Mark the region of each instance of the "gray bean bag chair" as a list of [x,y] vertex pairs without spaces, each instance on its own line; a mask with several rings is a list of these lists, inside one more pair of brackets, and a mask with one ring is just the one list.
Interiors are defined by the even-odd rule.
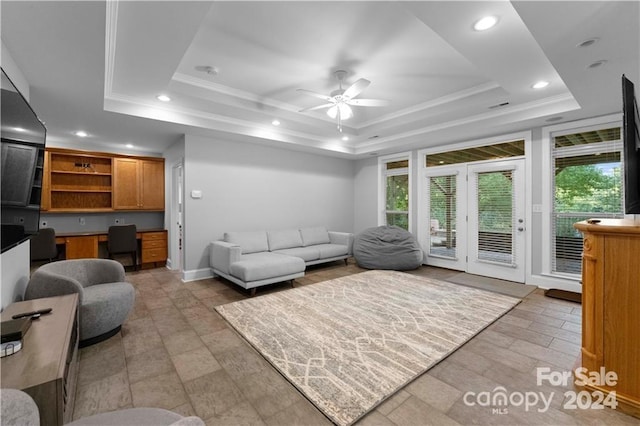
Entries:
[[423,251],[413,235],[405,230],[395,226],[381,226],[367,229],[357,235],[354,240],[353,247],[353,255],[358,265],[363,268],[370,269],[397,270],[409,270],[418,268],[422,263],[423,255]]

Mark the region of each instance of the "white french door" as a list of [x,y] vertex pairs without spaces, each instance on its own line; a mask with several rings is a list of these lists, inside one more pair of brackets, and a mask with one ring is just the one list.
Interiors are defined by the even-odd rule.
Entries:
[[426,190],[422,195],[422,202],[427,204],[426,214],[422,214],[421,241],[427,255],[426,264],[512,281],[525,282],[525,234],[524,160],[518,159],[438,167],[425,170]]

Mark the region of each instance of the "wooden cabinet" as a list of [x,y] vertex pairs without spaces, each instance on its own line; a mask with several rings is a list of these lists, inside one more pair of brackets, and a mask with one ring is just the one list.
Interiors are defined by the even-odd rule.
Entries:
[[98,258],[98,247],[99,239],[98,235],[87,235],[85,236],[81,236],[65,237],[65,259],[97,258]]
[[42,192],[42,210],[52,213],[59,212],[109,212],[117,210],[143,210],[164,211],[164,158],[122,156],[114,154],[52,148],[47,150],[44,160],[44,169],[41,180]]
[[142,233],[142,258],[141,262],[144,264],[149,263],[166,262],[167,258],[167,231],[149,232]]
[[164,163],[163,159],[155,160],[150,160],[127,158],[114,158],[114,209],[125,210],[164,210]]
[[11,319],[12,315],[51,307],[53,312],[33,321],[23,340],[23,348],[14,354],[1,359],[1,380],[3,388],[11,388],[23,390],[33,398],[38,406],[41,425],[61,425],[72,420],[78,365],[78,294],[72,294],[63,296],[19,302],[9,305],[1,315],[2,322]]
[[112,161],[110,157],[83,153],[59,151],[48,152],[48,198],[45,204],[50,212],[60,211],[73,212],[108,211],[112,209]]
[[618,379],[615,386],[597,385],[587,385],[591,389],[607,393],[615,391],[619,409],[640,418],[640,341],[639,337],[640,322],[640,222],[627,220],[602,219],[597,225],[584,222],[577,223],[573,226],[584,233],[582,271],[582,366],[590,372],[601,372],[600,368],[617,373]]

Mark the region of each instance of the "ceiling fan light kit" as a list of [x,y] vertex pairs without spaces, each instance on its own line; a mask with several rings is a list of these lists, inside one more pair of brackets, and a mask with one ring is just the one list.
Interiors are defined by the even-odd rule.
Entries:
[[354,114],[352,106],[386,106],[390,104],[387,100],[365,99],[354,99],[372,83],[369,80],[362,78],[358,80],[346,89],[342,89],[342,83],[347,73],[345,70],[336,70],[334,74],[339,83],[339,88],[331,92],[329,96],[320,94],[312,91],[301,89],[296,89],[300,92],[326,101],[328,103],[300,110],[300,112],[310,111],[328,108],[327,115],[333,119],[338,119],[338,130],[342,133],[342,121],[352,118]]

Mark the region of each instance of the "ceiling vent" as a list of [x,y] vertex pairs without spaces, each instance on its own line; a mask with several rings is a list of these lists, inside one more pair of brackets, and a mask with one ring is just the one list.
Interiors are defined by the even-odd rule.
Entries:
[[494,109],[504,107],[510,104],[509,103],[507,100],[507,102],[503,102],[499,104],[493,105],[488,107],[488,109]]

